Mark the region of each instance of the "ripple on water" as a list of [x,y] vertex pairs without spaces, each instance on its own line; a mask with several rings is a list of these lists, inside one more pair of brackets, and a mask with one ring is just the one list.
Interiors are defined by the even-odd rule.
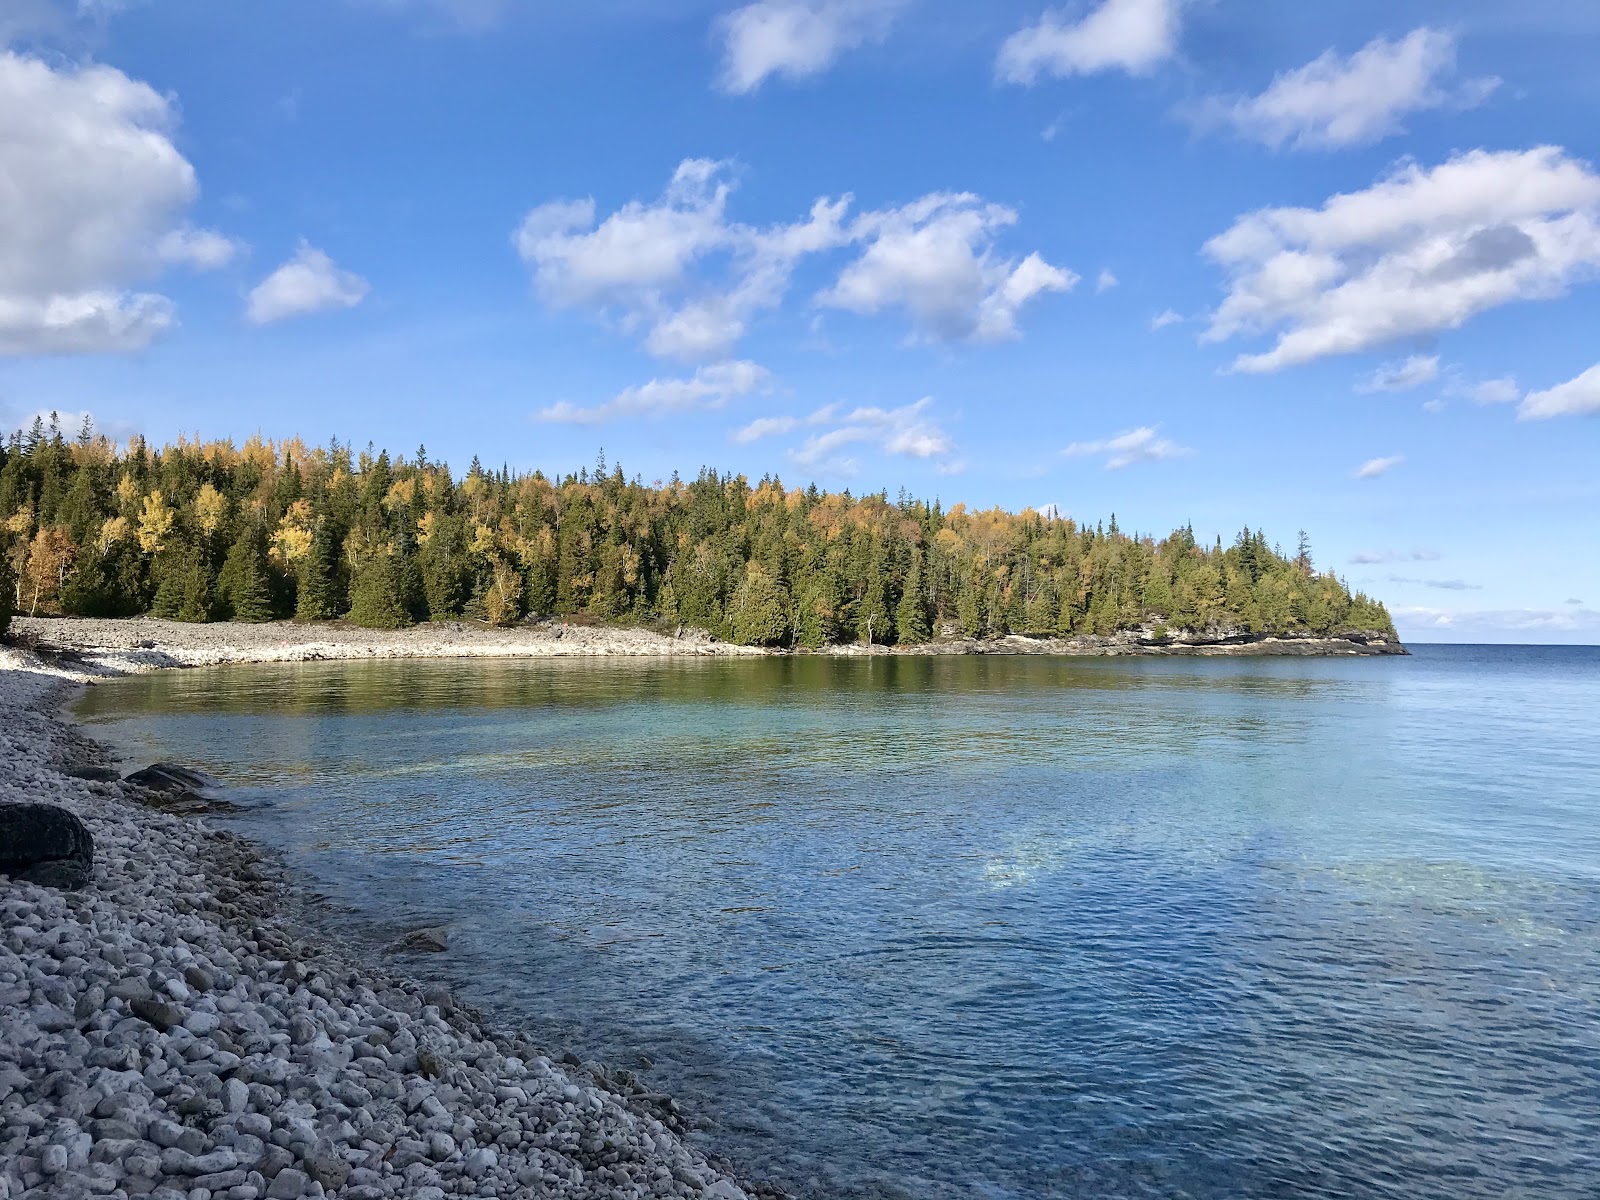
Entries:
[[376,943],[417,924],[451,923],[451,951],[426,965],[455,975],[478,1002],[529,1024],[551,1043],[633,1067],[705,1116],[705,1141],[810,1195],[833,1197],[1594,1197],[1600,1188],[1600,751],[1587,733],[1600,706],[1600,653],[1426,648],[1414,660],[1070,661],[1031,659],[650,663],[323,664],[146,677],[95,690],[82,710],[118,740],[203,764],[272,806],[241,818],[242,829],[282,846]]

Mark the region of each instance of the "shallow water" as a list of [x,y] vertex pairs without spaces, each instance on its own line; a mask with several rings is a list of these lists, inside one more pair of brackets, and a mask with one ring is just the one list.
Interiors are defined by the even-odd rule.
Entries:
[[1010,658],[359,663],[239,667],[146,676],[91,690],[79,714],[135,757],[197,762],[263,804],[237,825],[284,850],[368,937],[449,921],[453,948],[421,967],[462,980],[469,998],[549,1040],[640,1072],[703,1117],[707,1145],[808,1195],[937,1197],[1592,1197],[1600,1193],[1600,649],[1422,646],[1413,659],[1081,660]]

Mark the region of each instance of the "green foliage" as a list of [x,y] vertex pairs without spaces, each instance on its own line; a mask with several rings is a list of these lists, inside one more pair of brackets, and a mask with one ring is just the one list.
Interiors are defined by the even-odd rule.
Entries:
[[775,646],[787,641],[790,633],[788,617],[789,597],[783,588],[760,564],[752,562],[747,567],[744,578],[734,593],[730,606],[729,621],[733,641],[749,646]]
[[348,618],[355,624],[376,629],[396,629],[410,626],[413,621],[403,596],[401,575],[395,556],[384,547],[371,552],[355,572],[351,590],[351,607]]
[[1304,536],[1288,557],[1254,528],[1207,546],[1186,526],[1160,538],[1028,512],[950,510],[902,495],[831,493],[710,472],[649,487],[610,465],[557,479],[473,467],[458,480],[443,464],[338,444],[190,442],[154,449],[136,439],[123,450],[89,432],[72,442],[41,422],[38,431],[0,446],[0,546],[33,611],[108,615],[146,611],[186,620],[340,617],[386,628],[465,614],[499,622],[556,614],[695,627],[750,644],[917,643],[948,627],[972,636],[1112,634],[1129,628],[1267,633],[1394,632],[1384,606],[1316,568]]
[[314,534],[310,552],[300,566],[297,580],[295,618],[301,621],[317,621],[331,619],[342,609],[337,582],[333,540],[325,525],[321,525]]
[[221,619],[249,623],[262,623],[272,620],[272,595],[266,560],[264,539],[259,528],[247,527],[240,534],[230,549],[217,580],[217,610]]

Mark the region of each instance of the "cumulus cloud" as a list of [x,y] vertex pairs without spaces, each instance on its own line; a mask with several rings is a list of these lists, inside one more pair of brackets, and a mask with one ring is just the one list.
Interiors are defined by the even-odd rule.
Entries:
[[1079,21],[1069,21],[1064,13],[1047,12],[1036,24],[1022,29],[1007,39],[998,55],[997,74],[1002,81],[1030,86],[1041,76],[1063,77],[1118,69],[1133,75],[1146,74],[1175,54],[1179,35],[1181,0],[1106,0]]
[[734,360],[701,367],[689,378],[655,378],[644,384],[627,388],[608,402],[584,408],[564,401],[541,410],[539,417],[543,421],[583,424],[597,424],[623,417],[653,418],[699,409],[719,409],[731,399],[771,390],[772,378],[766,369],[750,361]]
[[1095,289],[1097,293],[1102,293],[1118,286],[1120,280],[1108,269],[1102,269],[1097,277]]
[[1151,319],[1151,331],[1158,331],[1173,325],[1180,324],[1185,321],[1185,317],[1169,307]]
[[269,275],[247,295],[245,317],[252,324],[263,325],[301,316],[338,309],[349,309],[359,305],[370,291],[369,283],[360,276],[338,267],[326,253],[302,241],[295,255]]
[[936,193],[899,208],[863,214],[851,224],[852,239],[866,243],[861,255],[816,302],[866,315],[897,307],[908,311],[918,335],[928,340],[992,342],[1018,337],[1016,319],[1021,308],[1043,293],[1069,291],[1078,281],[1078,275],[1051,265],[1035,252],[1019,261],[998,255],[993,248],[998,232],[1016,223],[1016,211],[969,194]]
[[1229,125],[1240,134],[1276,149],[1330,149],[1370,143],[1403,131],[1402,118],[1410,113],[1441,108],[1468,108],[1482,102],[1500,82],[1492,78],[1476,79],[1451,87],[1445,81],[1455,68],[1455,39],[1451,34],[1423,27],[1396,41],[1378,38],[1346,58],[1330,50],[1303,67],[1279,75],[1263,93],[1254,97],[1216,98],[1193,113],[1199,124]]
[[1435,549],[1417,548],[1408,551],[1384,550],[1359,552],[1351,557],[1350,562],[1356,565],[1369,565],[1404,562],[1425,562],[1438,561],[1441,556]]
[[729,357],[756,313],[782,304],[798,263],[809,257],[859,244],[861,254],[817,300],[821,304],[864,313],[904,306],[926,337],[988,341],[1014,336],[1017,310],[1040,293],[1070,288],[1077,278],[1032,254],[1019,262],[1002,256],[994,248],[999,232],[1017,221],[1014,211],[970,195],[935,194],[907,206],[849,216],[852,197],[818,199],[799,222],[756,228],[728,219],[727,208],[734,187],[730,163],[693,159],[682,162],[661,198],[650,203],[631,201],[600,222],[592,199],[544,204],[528,213],[513,239],[543,299],[552,306],[596,309],[629,333],[641,334],[650,353],[691,362]]
[[1402,454],[1370,459],[1361,465],[1355,472],[1355,478],[1362,480],[1375,479],[1387,473],[1396,467],[1404,463],[1405,459]]
[[168,100],[144,84],[108,66],[56,67],[34,57],[0,50],[0,206],[0,354],[23,355],[129,351],[144,348],[176,324],[175,306],[164,296],[135,288],[175,264],[204,270],[228,262],[237,246],[219,233],[193,229],[183,217],[199,193],[194,169],[171,141],[176,117]]
[[1171,440],[1158,436],[1157,427],[1145,426],[1103,440],[1072,443],[1061,452],[1064,456],[1077,457],[1106,455],[1105,469],[1118,470],[1137,464],[1156,462],[1189,455],[1193,452]]
[[[818,410],[803,422],[812,426],[837,423],[833,428],[810,436],[799,446],[789,451],[787,456],[799,466],[844,475],[855,474],[860,464],[844,452],[850,447],[864,444],[883,454],[935,461],[936,468],[951,474],[962,467],[954,458],[958,446],[930,411],[933,398],[926,397],[912,404],[892,409],[861,407],[839,417],[836,405]],[[802,424],[796,421],[787,432]]]
[[725,48],[719,87],[732,94],[745,94],[757,90],[767,78],[777,75],[794,82],[825,72],[844,52],[884,39],[907,0],[759,0],[720,17],[716,27]]
[[270,274],[247,295],[246,318],[253,324],[263,325],[295,317],[337,309],[357,307],[371,290],[367,281],[352,272],[339,268],[325,252],[302,241],[295,255]]
[[1538,420],[1570,415],[1600,415],[1600,365],[1596,365],[1571,380],[1548,389],[1527,394],[1518,407],[1518,420]]
[[831,404],[815,410],[806,417],[784,415],[759,418],[732,432],[729,439],[736,444],[745,445],[770,437],[786,435],[806,426],[815,426],[825,424],[833,420],[840,406],[836,404]]
[[1430,382],[1438,377],[1440,360],[1438,356],[1415,355],[1401,361],[1383,364],[1374,373],[1358,384],[1356,390],[1364,394],[1409,390]]
[[1229,293],[1213,315],[1203,340],[1213,342],[1277,331],[1276,345],[1265,353],[1241,355],[1233,364],[1238,371],[1265,372],[1457,328],[1479,313],[1512,301],[1553,298],[1600,266],[1600,176],[1587,164],[1549,146],[1518,152],[1470,151],[1429,170],[1409,161],[1367,190],[1332,197],[1320,208],[1268,208],[1240,218],[1231,229],[1206,243],[1203,251],[1228,274]]

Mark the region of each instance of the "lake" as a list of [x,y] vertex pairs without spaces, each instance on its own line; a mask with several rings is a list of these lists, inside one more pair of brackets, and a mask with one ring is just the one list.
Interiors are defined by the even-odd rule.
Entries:
[[147,675],[91,689],[77,711],[94,733],[136,758],[203,765],[255,807],[230,825],[281,850],[356,938],[379,944],[420,925],[449,924],[452,949],[409,966],[456,980],[465,998],[552,1046],[636,1070],[698,1118],[703,1145],[806,1196],[992,1199],[1047,1197],[1595,1197],[1600,1188],[1600,648],[1423,646],[1398,659],[1055,659],[1035,657],[374,662],[236,667]]

